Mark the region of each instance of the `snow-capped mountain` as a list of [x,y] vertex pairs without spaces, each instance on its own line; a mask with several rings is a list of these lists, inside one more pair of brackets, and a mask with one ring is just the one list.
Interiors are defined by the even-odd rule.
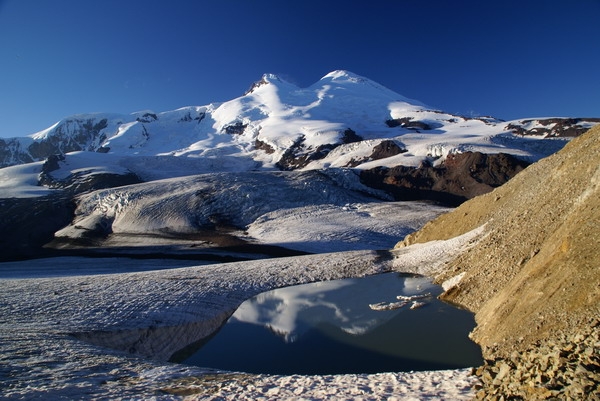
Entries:
[[[325,167],[357,167],[363,169],[384,165],[418,166],[424,159],[444,157],[451,152],[478,151],[485,153],[507,152],[532,161],[555,151],[546,149],[544,138],[576,135],[600,121],[592,119],[534,119],[505,122],[490,117],[470,118],[445,113],[404,97],[368,79],[346,71],[333,71],[308,88],[300,88],[272,74],[266,74],[242,96],[224,103],[188,107],[159,113],[144,111],[126,115],[100,113],[75,115],[64,119],[47,129],[26,137],[0,140],[0,166],[6,166],[43,160],[52,155],[78,151],[90,151],[122,156],[184,156],[214,161],[205,171],[222,170],[224,161],[237,165],[241,161],[244,169],[319,169]],[[387,140],[389,150],[384,159],[373,160],[373,148]],[[536,140],[522,140],[532,134]]]

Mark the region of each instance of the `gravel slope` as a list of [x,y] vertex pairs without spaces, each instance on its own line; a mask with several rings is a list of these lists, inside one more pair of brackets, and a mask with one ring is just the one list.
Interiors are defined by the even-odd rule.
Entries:
[[[570,143],[561,151],[530,166],[505,185],[488,194],[476,198],[431,222],[418,232],[410,235],[396,247],[433,240],[448,239],[485,225],[482,238],[475,246],[459,254],[437,277],[441,282],[452,277],[462,277],[458,284],[446,292],[445,299],[464,305],[476,313],[477,327],[472,336],[484,349],[484,355],[489,361],[487,392],[531,399],[557,396],[576,399],[600,397],[600,334],[598,321],[600,311],[600,226],[600,128],[594,128]],[[552,364],[533,357],[541,351],[549,353],[557,352],[562,361]],[[542,373],[532,380],[522,378],[524,372],[535,368]],[[567,345],[576,343],[590,344],[577,349],[582,355],[573,355],[573,348]],[[515,384],[514,388],[502,387],[501,381]],[[499,366],[503,363],[509,363],[501,375]],[[580,373],[580,379],[575,380],[574,370]],[[532,356],[516,357],[515,352]]]

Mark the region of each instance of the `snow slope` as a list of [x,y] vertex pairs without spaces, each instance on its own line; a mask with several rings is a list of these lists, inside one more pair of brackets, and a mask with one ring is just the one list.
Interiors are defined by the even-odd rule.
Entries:
[[38,181],[39,175],[42,170],[42,166],[43,162],[36,162],[32,163],[11,166],[0,169],[0,193],[2,198],[24,198],[44,196],[52,192],[52,190],[46,187],[40,186]]

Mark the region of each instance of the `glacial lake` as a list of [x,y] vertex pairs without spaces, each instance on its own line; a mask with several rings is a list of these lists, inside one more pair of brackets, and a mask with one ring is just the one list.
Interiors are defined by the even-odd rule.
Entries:
[[184,364],[250,373],[281,374],[324,374],[369,373],[453,369],[482,365],[481,349],[467,337],[475,325],[473,314],[445,303],[436,298],[443,290],[425,277],[395,273],[387,273],[368,277],[328,281],[282,288],[260,294],[244,302],[216,334],[185,356],[178,355],[175,359]]

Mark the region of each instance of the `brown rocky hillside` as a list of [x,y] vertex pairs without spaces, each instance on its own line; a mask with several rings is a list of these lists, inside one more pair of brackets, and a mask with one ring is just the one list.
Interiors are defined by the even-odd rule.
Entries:
[[407,237],[398,247],[420,242],[452,238],[485,224],[484,233],[475,245],[455,258],[437,278],[440,282],[463,273],[461,281],[442,296],[446,299],[465,306],[476,313],[477,326],[471,337],[483,347],[486,364],[477,371],[485,385],[477,396],[493,399],[549,399],[600,399],[600,127],[596,127],[581,136],[572,140],[563,150],[528,167],[507,183],[491,192],[468,201],[453,211],[427,224],[422,230]]

